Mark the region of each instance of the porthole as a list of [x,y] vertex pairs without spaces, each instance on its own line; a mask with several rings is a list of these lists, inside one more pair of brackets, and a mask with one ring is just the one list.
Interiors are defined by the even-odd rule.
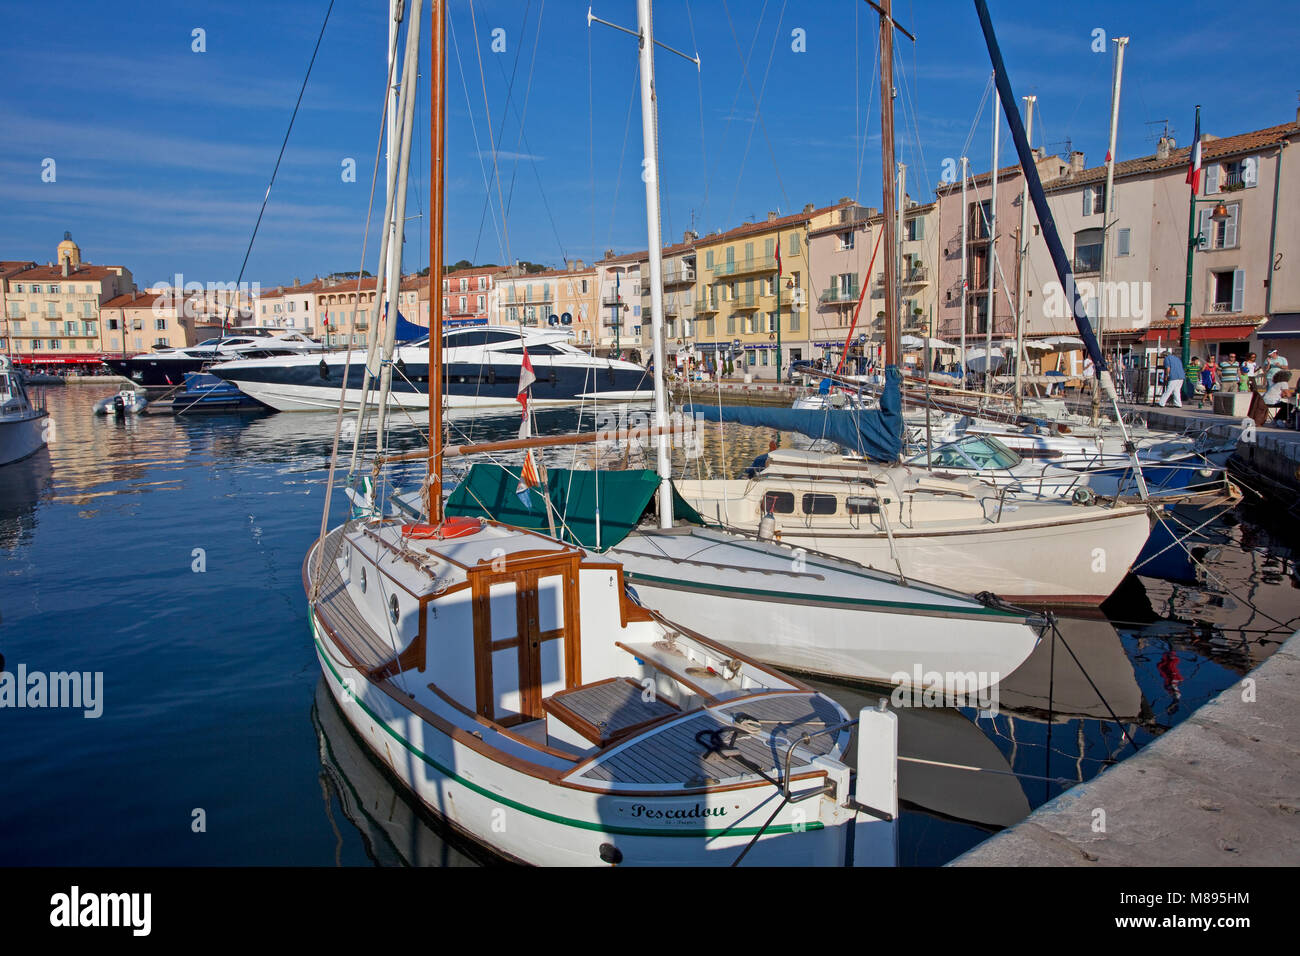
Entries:
[[360,586],[363,593],[365,593],[367,589],[367,575],[366,568],[362,566],[360,578]]
[[398,624],[400,615],[399,608],[399,604],[397,596],[395,594],[390,596],[389,607],[390,605],[390,616],[394,625]]

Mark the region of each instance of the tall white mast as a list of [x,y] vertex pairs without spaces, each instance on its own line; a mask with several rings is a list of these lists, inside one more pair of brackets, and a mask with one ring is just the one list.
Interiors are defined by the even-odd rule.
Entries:
[[672,528],[673,500],[668,436],[663,430],[668,423],[664,378],[665,362],[662,269],[662,254],[657,136],[657,108],[654,85],[654,45],[651,0],[637,0],[638,15],[642,125],[645,159],[645,184],[654,360],[654,397],[655,419],[661,430],[657,437],[657,470],[660,477],[658,508],[660,528]]
[[[657,438],[657,470],[660,477],[658,496],[659,523],[661,528],[672,528],[673,497],[668,439],[667,402],[663,377],[665,366],[663,272],[659,184],[657,100],[655,91],[654,48],[657,42],[654,38],[651,0],[637,0],[638,28],[635,32],[595,16],[589,7],[587,23],[598,22],[638,38],[644,160],[644,174],[647,213],[649,284],[651,296],[651,322],[653,335],[655,424],[660,429]],[[664,48],[694,63],[698,71],[700,63],[699,55],[691,56],[660,42]]]
[[[1022,358],[1024,354],[1024,339],[1026,319],[1027,278],[1025,264],[1028,246],[1029,208],[1030,202],[1027,174],[1022,170],[1022,184],[1017,267],[1018,274],[1016,334],[1014,403],[1017,410],[1021,408],[1022,394]],[[1024,96],[1026,117],[1026,137],[1032,147],[1033,114],[1036,96]]]
[[960,333],[960,362],[962,373],[962,388],[966,387],[967,348],[966,337],[968,306],[968,229],[969,215],[967,201],[968,157],[961,156],[961,280],[960,301],[961,312]]
[[[1107,269],[1110,247],[1110,235],[1113,224],[1112,216],[1113,202],[1114,172],[1117,144],[1117,131],[1124,56],[1129,37],[1118,37],[1112,84],[1110,133],[1106,167],[1106,179],[1103,200],[1103,223],[1099,278],[1097,329],[1098,340],[1104,355],[1104,338],[1106,319],[1106,305],[1108,298],[1106,291]],[[1100,413],[1100,391],[1094,382],[1093,395],[1094,420]]]
[[993,99],[993,134],[990,211],[988,224],[989,236],[989,251],[987,259],[988,284],[985,346],[985,362],[986,374],[984,391],[989,392],[992,373],[992,331],[994,323],[997,264],[996,236],[997,214],[997,187],[1000,149],[1000,95],[995,92]]
[[[386,108],[386,163],[387,171],[386,184],[390,189],[396,178],[399,156],[396,146],[398,131],[398,88],[402,80],[402,70],[398,65],[398,42],[399,30],[404,14],[404,0],[389,0],[390,13],[388,27],[388,72],[389,79]],[[388,223],[389,241],[385,273],[391,275],[395,267],[400,269],[402,254],[401,245],[397,240],[397,221]],[[370,324],[374,334],[379,335],[378,310],[382,305],[376,299],[376,320]]]

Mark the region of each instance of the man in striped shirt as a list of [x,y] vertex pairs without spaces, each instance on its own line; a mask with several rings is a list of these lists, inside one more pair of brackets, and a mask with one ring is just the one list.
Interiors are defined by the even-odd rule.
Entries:
[[1241,369],[1234,353],[1228,353],[1225,360],[1219,364],[1219,372],[1220,390],[1224,392],[1238,391]]

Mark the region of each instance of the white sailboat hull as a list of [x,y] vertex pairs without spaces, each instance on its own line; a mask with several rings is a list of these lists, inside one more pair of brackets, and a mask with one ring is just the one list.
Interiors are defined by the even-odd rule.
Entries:
[[25,459],[46,445],[48,414],[39,410],[31,410],[19,416],[0,418],[0,466]]
[[[485,757],[427,722],[375,686],[364,674],[348,665],[346,655],[313,614],[312,625],[318,659],[328,686],[346,719],[372,752],[424,806],[461,834],[510,860],[540,866],[601,866],[601,844],[616,842],[626,864],[683,866],[731,864],[781,802],[780,792],[774,788],[681,796],[674,799],[617,796],[560,786]],[[775,838],[806,819],[796,805],[787,804],[745,858],[746,865],[843,866],[845,826],[810,828],[795,842]],[[681,832],[718,818],[740,822],[731,835],[691,838]],[[658,823],[636,820],[652,807],[655,814],[682,813],[682,817],[658,816]]]
[[[965,504],[954,498],[952,520],[899,520],[896,502],[888,531],[871,515],[850,524],[839,516],[823,519],[795,514],[775,515],[775,533],[782,542],[844,559],[888,573],[901,573],[908,581],[936,582],[965,594],[993,593],[1006,601],[1035,605],[1097,606],[1109,596],[1127,574],[1149,535],[1150,520],[1144,508],[1075,507],[1056,499],[1008,499],[1004,502],[988,501]],[[753,533],[759,525],[759,485],[748,489],[744,482],[678,481],[677,490],[705,519]],[[801,484],[797,477],[785,483],[771,481],[760,487],[827,490],[827,484]],[[963,507],[984,517],[961,517]]]
[[[715,531],[685,532],[636,532],[613,550],[642,603],[699,632],[713,634],[738,651],[785,670],[887,686],[941,686],[946,693],[979,692],[1011,674],[1031,655],[1039,636],[1025,616],[989,608],[968,597],[938,588],[907,585],[830,559],[797,554],[792,547],[740,538],[734,546]],[[682,561],[675,552],[689,553],[694,560]]]
[[1128,512],[1109,517],[1001,528],[996,531],[971,530],[952,533],[894,533],[892,544],[886,535],[870,536],[785,529],[782,540],[822,550],[877,569],[900,568],[908,579],[943,581],[947,586],[973,594],[989,591],[1008,601],[1038,604],[1095,606],[1103,602],[1123,580],[1149,535],[1150,524],[1145,512]]

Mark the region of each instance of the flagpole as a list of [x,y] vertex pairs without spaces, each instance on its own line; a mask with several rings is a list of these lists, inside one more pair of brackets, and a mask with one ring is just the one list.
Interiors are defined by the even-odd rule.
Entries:
[[1197,244],[1196,219],[1196,196],[1200,180],[1200,116],[1201,108],[1198,104],[1196,108],[1195,131],[1189,161],[1188,181],[1191,186],[1189,198],[1189,215],[1184,309],[1181,342],[1181,356],[1184,370],[1190,362],[1191,355],[1193,263],[1193,259]]
[[780,248],[781,237],[778,229],[776,240],[776,262],[777,268],[776,293],[776,379],[778,386],[782,380],[781,315],[782,262]]

